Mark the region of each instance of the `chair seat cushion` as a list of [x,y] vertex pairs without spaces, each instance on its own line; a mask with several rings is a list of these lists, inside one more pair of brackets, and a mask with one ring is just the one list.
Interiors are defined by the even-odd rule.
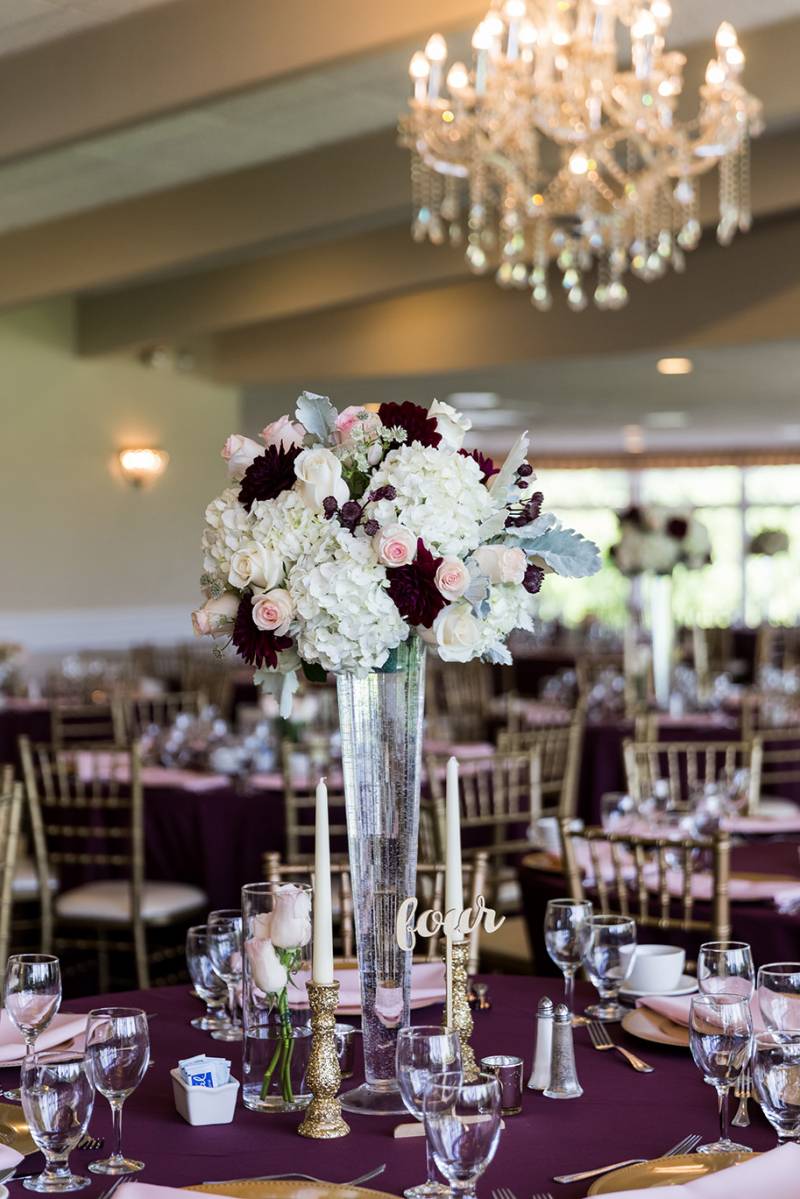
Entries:
[[[39,880],[35,864],[31,859],[25,858],[16,863],[12,887],[12,894],[14,899],[18,900],[35,899],[39,894]],[[58,880],[51,874],[48,878],[48,886],[51,892],[55,892],[58,888]]]
[[[62,918],[93,919],[113,923],[127,923],[131,920],[130,886],[126,880],[103,880],[89,883],[64,892],[57,898],[55,907],[57,915]],[[142,916],[145,921],[169,918],[207,905],[207,898],[201,889],[185,884],[170,882],[147,882],[143,884],[142,901]]]

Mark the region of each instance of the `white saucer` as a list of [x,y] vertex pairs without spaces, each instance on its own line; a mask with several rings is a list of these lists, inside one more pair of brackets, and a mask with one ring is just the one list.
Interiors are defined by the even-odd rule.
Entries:
[[681,976],[680,985],[675,989],[668,991],[661,992],[645,991],[632,989],[625,985],[620,990],[620,997],[625,998],[639,998],[656,994],[662,997],[678,997],[687,995],[694,992],[698,989],[697,978],[685,974]]

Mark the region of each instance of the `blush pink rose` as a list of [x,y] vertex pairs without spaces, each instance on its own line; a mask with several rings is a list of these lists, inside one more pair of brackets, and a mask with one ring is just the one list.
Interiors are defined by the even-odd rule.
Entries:
[[347,406],[337,417],[334,426],[336,441],[341,444],[348,442],[352,439],[354,428],[359,425],[364,436],[369,439],[374,438],[380,429],[381,423],[379,416],[362,406]]
[[231,592],[225,592],[221,596],[208,599],[201,609],[192,612],[192,620],[195,636],[209,636],[216,637],[228,632],[232,629],[238,611],[239,597]]
[[470,580],[469,572],[459,558],[444,558],[437,569],[434,581],[440,593],[446,600],[453,601],[460,598],[468,588]]
[[286,449],[302,445],[307,431],[299,422],[293,421],[285,414],[276,420],[266,425],[261,434],[262,439],[267,447],[273,446],[277,448],[282,447]]
[[491,583],[498,584],[506,583],[521,584],[525,574],[527,563],[524,551],[518,547],[511,548],[498,545],[480,546],[475,552],[474,557],[482,573],[488,578]]
[[229,475],[234,480],[240,480],[255,458],[263,454],[263,449],[259,444],[251,439],[239,434],[229,436],[221,452],[222,458],[227,462]]
[[293,604],[288,591],[278,588],[261,595],[254,596],[252,600],[252,613],[253,621],[256,627],[264,631],[271,631],[280,636],[285,635],[289,628],[294,612]]
[[383,527],[373,538],[373,544],[378,559],[385,567],[397,567],[404,566],[411,562],[416,555],[417,541],[411,532],[399,523]]

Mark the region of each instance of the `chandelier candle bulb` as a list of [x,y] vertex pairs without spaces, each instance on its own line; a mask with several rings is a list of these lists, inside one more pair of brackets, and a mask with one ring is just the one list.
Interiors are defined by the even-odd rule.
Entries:
[[326,780],[321,778],[316,788],[315,865],[313,920],[312,972],[313,983],[326,988],[334,983],[332,933],[332,916],[328,796]]
[[554,1009],[552,1001],[547,997],[542,997],[539,1001],[537,1010],[536,1033],[532,1071],[527,1084],[528,1089],[543,1091],[549,1087],[551,1074]]

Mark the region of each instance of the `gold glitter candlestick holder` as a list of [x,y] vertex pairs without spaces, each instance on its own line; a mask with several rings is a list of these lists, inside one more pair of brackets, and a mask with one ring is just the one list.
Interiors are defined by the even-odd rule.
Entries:
[[458,1033],[461,1049],[463,1075],[465,1082],[474,1082],[479,1075],[474,1053],[469,1040],[473,1030],[473,1020],[468,1001],[468,973],[469,945],[467,941],[454,941],[448,936],[445,940],[446,996],[445,1025]]
[[339,984],[336,980],[333,984],[325,985],[310,982],[307,987],[311,1017],[312,1040],[309,1063],[306,1074],[307,1081],[313,1096],[298,1130],[302,1136],[319,1139],[331,1139],[347,1135],[351,1129],[342,1116],[338,1094],[341,1078],[335,1036],[336,1013],[339,995]]

